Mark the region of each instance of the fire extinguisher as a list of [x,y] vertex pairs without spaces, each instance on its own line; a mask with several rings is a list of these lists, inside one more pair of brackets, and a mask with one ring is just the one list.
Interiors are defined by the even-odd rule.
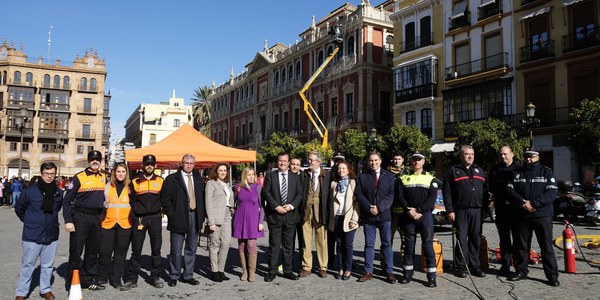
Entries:
[[574,240],[575,239],[574,232],[571,228],[572,225],[567,221],[565,221],[566,228],[563,232],[563,246],[564,254],[565,268],[565,272],[570,273],[576,273],[575,253]]

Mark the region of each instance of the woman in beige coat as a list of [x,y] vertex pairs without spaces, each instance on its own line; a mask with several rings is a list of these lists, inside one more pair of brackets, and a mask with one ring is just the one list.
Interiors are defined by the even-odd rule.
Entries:
[[356,229],[358,228],[358,202],[354,194],[356,186],[356,181],[349,162],[343,161],[338,164],[338,180],[331,183],[330,195],[332,204],[330,213],[329,230],[334,232],[336,243],[336,255],[333,268],[339,271],[335,275],[336,279],[348,280],[351,276],[353,257],[353,243]]
[[209,228],[209,254],[213,281],[218,282],[230,279],[225,276],[224,270],[230,245],[231,235],[231,222],[235,203],[232,189],[229,185],[228,166],[224,163],[219,163],[212,168],[209,175],[209,179],[206,184],[205,193],[207,220]]

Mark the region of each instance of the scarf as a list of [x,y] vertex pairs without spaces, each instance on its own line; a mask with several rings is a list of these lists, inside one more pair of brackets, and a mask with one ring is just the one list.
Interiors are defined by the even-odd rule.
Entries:
[[54,196],[56,192],[57,188],[56,182],[54,180],[50,183],[46,183],[43,179],[39,179],[37,185],[43,195],[42,209],[45,213],[50,214],[53,212],[53,208]]
[[404,167],[403,166],[399,167],[391,166],[387,168],[389,169],[388,170],[395,175],[396,175],[403,172]]
[[343,176],[339,181],[337,187],[337,191],[340,193],[345,193],[346,190],[348,186],[349,182],[349,177],[347,176]]

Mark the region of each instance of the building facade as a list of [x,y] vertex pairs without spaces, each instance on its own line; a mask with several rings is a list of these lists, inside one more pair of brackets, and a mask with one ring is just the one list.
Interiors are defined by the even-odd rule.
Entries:
[[304,142],[321,138],[304,113],[303,103],[298,94],[299,90],[336,47],[331,41],[330,30],[335,26],[342,26],[342,41],[338,53],[306,92],[307,97],[329,132],[329,141],[335,149],[336,138],[348,128],[354,128],[365,131],[374,128],[383,133],[392,123],[393,88],[391,71],[393,50],[393,39],[392,24],[389,18],[394,5],[391,0],[376,6],[369,5],[369,1],[363,1],[357,6],[345,4],[332,11],[318,22],[313,21],[309,28],[300,34],[301,41],[293,45],[276,44],[270,48],[265,41],[264,50],[256,54],[243,73],[237,76],[231,73],[229,81],[218,86],[213,85],[213,91],[209,99],[212,109],[211,138],[219,143],[244,148],[258,148],[274,132],[286,132]]
[[183,98],[177,98],[174,90],[172,96],[167,102],[161,102],[157,104],[147,103],[140,104],[128,119],[125,125],[125,139],[122,143],[133,143],[135,149],[152,145],[160,141],[178,129],[182,124],[187,123],[192,125],[192,106],[186,106]]
[[100,59],[97,53],[90,48],[83,57],[77,56],[73,62],[65,63],[58,59],[52,62],[39,58],[29,58],[23,51],[22,47],[17,49],[5,39],[0,47],[0,112],[0,174],[11,177],[19,175],[19,169],[23,178],[29,178],[39,174],[39,166],[44,162],[52,161],[59,167],[58,171],[61,176],[72,176],[87,165],[87,153],[94,149],[105,151],[109,144],[110,132],[110,94],[103,91],[107,73],[104,59]]

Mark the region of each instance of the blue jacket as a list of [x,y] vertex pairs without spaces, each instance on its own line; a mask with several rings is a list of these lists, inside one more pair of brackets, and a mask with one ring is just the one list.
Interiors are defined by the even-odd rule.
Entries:
[[43,198],[42,193],[36,184],[32,183],[30,187],[23,191],[17,201],[15,207],[15,213],[24,224],[22,236],[22,241],[34,242],[40,244],[48,244],[59,239],[59,227],[58,214],[62,207],[63,200],[61,192],[59,188],[54,196],[54,201],[53,210],[51,214],[44,213],[42,208]]
[[22,182],[23,181],[17,180],[13,180],[12,184],[11,185],[11,192],[13,193],[18,192],[22,192],[23,187]]
[[[374,171],[370,171],[360,174],[357,186],[355,193],[360,207],[360,221],[364,224],[372,224],[382,222],[391,221],[392,217],[391,209],[394,198],[394,175],[390,172],[381,168],[379,178],[376,185],[376,177]],[[371,205],[376,205],[379,211],[378,215],[374,216],[370,213],[370,209]]]

